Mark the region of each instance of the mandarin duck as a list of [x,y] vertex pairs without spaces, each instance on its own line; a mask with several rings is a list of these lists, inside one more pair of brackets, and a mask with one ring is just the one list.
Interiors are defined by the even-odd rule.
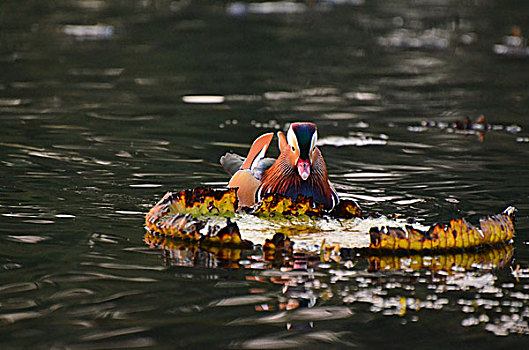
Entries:
[[228,184],[229,188],[238,188],[237,195],[240,207],[249,207],[260,201],[268,194],[277,193],[294,200],[300,195],[312,198],[314,202],[323,204],[325,209],[332,209],[340,201],[333,186],[329,180],[325,162],[321,153],[317,146],[317,129],[315,124],[306,122],[298,122],[290,125],[286,136],[281,132],[277,133],[278,137],[280,154],[277,159],[265,158],[265,154],[273,137],[273,133],[267,133],[257,138],[253,143],[246,158],[232,153],[228,153],[220,158],[220,162],[226,171],[232,176]]

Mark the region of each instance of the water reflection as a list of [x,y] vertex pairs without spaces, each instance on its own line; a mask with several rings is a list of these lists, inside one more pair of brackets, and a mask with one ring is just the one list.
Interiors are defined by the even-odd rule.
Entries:
[[476,33],[466,33],[459,35],[451,31],[445,30],[438,28],[434,28],[421,31],[414,31],[407,29],[399,29],[394,31],[386,36],[378,38],[377,43],[384,47],[406,49],[443,50],[458,44],[464,44],[468,45],[472,43],[476,40]]
[[355,343],[342,340],[345,336],[350,334],[350,332],[317,331],[310,332],[293,331],[286,333],[277,333],[267,337],[260,337],[255,339],[244,341],[234,341],[230,344],[233,348],[252,349],[275,349],[282,348],[289,349],[294,348],[315,346],[323,344],[334,344],[334,346],[355,347]]
[[[379,313],[386,316],[396,316],[406,321],[417,322],[423,309],[438,311],[459,308],[465,317],[460,321],[463,327],[479,326],[498,335],[514,333],[529,334],[524,314],[529,298],[512,283],[498,284],[498,279],[493,271],[510,266],[514,250],[513,246],[507,245],[467,252],[455,252],[437,255],[370,255],[365,251],[343,250],[339,260],[331,259],[331,255],[320,255],[299,251],[268,254],[260,250],[246,250],[223,248],[199,248],[184,242],[147,233],[144,238],[149,246],[161,249],[164,265],[175,266],[222,268],[243,268],[248,271],[247,280],[282,286],[279,290],[271,293],[270,288],[250,288],[245,295],[215,301],[210,307],[231,307],[252,306],[257,312],[255,316],[234,318],[227,325],[236,326],[263,324],[281,324],[287,332],[316,329],[304,335],[281,333],[273,341],[268,337],[261,339],[234,343],[236,347],[249,348],[272,345],[283,347],[306,344],[316,340],[326,342],[314,334],[319,332],[313,323],[352,317],[361,304],[369,304],[369,313]],[[519,269],[512,274],[518,279],[527,277],[526,271]],[[471,291],[475,299],[462,299],[460,291]],[[332,337],[340,344],[342,338],[336,334]],[[515,300],[507,302],[507,296]]]
[[[477,269],[493,269],[509,267],[513,258],[514,247],[509,244],[481,248],[477,250],[448,252],[441,254],[407,254],[403,252],[398,252],[392,255],[380,255],[365,249],[343,248],[339,251],[321,249],[319,254],[301,250],[295,250],[287,249],[283,251],[252,250],[226,247],[205,246],[199,246],[190,242],[160,235],[147,231],[144,237],[144,241],[149,247],[161,250],[163,259],[165,265],[183,266],[198,266],[232,268],[269,269],[273,268],[302,270],[318,267],[327,267],[330,262],[339,262],[347,268],[354,266],[366,266],[367,271],[375,272],[380,271],[400,271],[411,272],[419,270],[430,270],[435,273],[472,270]],[[524,276],[522,271],[517,270],[517,277]]]
[[78,40],[92,40],[109,39],[114,35],[115,29],[112,25],[95,24],[97,25],[67,25],[63,27],[64,34],[73,36]]
[[186,96],[182,96],[182,100],[184,103],[195,104],[219,104],[224,102],[225,101],[225,97],[224,96],[214,95],[190,95]]
[[428,269],[435,273],[443,271],[463,271],[476,268],[483,269],[491,269],[508,267],[512,261],[514,250],[513,245],[505,245],[494,248],[488,248],[475,252],[455,253],[451,253],[435,255],[373,256],[368,258],[369,262],[369,269],[373,271],[405,271],[410,272],[423,269]]

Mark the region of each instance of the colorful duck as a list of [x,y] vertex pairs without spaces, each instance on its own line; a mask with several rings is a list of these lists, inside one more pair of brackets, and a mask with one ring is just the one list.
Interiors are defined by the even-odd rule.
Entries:
[[278,132],[280,154],[277,159],[263,158],[273,137],[273,133],[267,133],[257,138],[252,145],[246,158],[229,152],[220,159],[220,163],[228,173],[232,176],[228,184],[229,188],[238,188],[237,194],[240,207],[248,207],[253,205],[268,194],[275,193],[281,194],[294,200],[300,195],[313,198],[314,202],[323,204],[326,209],[331,209],[337,204],[339,200],[333,186],[329,181],[325,162],[321,153],[317,146],[317,129],[315,124],[306,122],[299,122],[290,124],[286,137],[282,132]]

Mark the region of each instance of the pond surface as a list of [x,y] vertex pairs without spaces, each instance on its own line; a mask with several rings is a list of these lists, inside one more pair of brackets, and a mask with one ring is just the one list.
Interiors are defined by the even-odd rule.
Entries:
[[[527,25],[528,3],[495,1],[317,1],[256,5],[218,1],[14,1],[0,4],[0,179],[0,348],[64,348],[81,349],[158,347],[163,348],[412,348],[525,348],[529,333],[529,60],[499,56],[492,50],[515,25]],[[258,247],[228,261],[216,258],[204,251],[152,249],[144,243],[144,213],[167,192],[204,185],[222,187],[229,180],[217,161],[229,149],[244,154],[255,137],[270,130],[282,129],[291,121],[317,122],[330,177],[341,195],[355,198],[366,212],[402,215],[428,225],[463,216],[476,223],[479,217],[499,213],[511,204],[518,208],[514,246],[499,251],[492,263],[459,264],[443,269],[428,269],[429,256],[419,268],[381,270],[365,259],[306,265],[302,261],[293,268],[266,265]],[[468,117],[474,121],[483,114],[491,128],[486,134],[455,132],[450,124]],[[183,96],[216,95],[203,101]]]

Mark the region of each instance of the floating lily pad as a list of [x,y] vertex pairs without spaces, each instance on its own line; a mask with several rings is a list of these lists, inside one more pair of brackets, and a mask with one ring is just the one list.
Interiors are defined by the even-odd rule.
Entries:
[[451,220],[448,224],[436,224],[428,227],[417,224],[407,224],[405,220],[391,219],[384,217],[362,217],[360,209],[354,202],[345,200],[331,212],[324,211],[323,206],[313,203],[311,198],[299,197],[296,201],[277,195],[270,195],[254,207],[241,211],[237,211],[238,205],[235,189],[219,190],[198,188],[174,193],[168,193],[147,213],[145,225],[150,234],[176,238],[203,247],[249,247],[253,245],[262,245],[266,250],[289,249],[296,243],[296,248],[314,252],[323,251],[339,253],[340,248],[390,253],[401,250],[416,252],[432,251],[443,252],[489,246],[511,242],[514,236],[514,208],[510,207],[500,214],[480,219],[479,226],[474,226],[464,219]]

